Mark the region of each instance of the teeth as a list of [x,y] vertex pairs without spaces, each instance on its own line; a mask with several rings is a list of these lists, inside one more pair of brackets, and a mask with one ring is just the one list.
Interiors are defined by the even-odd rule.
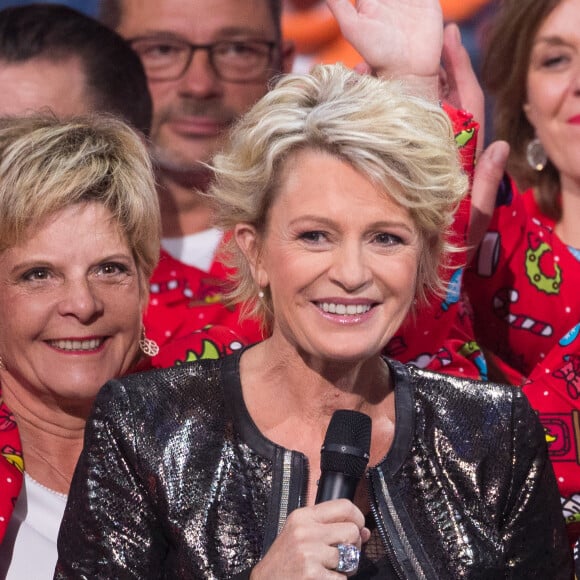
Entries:
[[347,305],[343,304],[329,303],[320,303],[319,307],[325,312],[342,315],[360,315],[368,312],[371,308],[370,304],[360,305],[362,304],[357,305],[351,304]]
[[51,346],[61,350],[74,351],[88,351],[95,350],[100,347],[104,339],[91,339],[89,340],[60,340],[50,341]]

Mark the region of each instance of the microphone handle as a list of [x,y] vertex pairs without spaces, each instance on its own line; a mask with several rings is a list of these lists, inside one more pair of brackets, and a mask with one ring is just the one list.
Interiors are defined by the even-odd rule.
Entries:
[[315,503],[317,504],[326,501],[343,498],[349,499],[350,501],[354,501],[355,492],[359,479],[351,477],[342,472],[324,471],[321,475],[319,482]]

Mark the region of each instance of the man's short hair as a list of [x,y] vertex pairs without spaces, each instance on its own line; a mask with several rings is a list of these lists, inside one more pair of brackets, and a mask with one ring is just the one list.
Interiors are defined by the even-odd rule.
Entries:
[[139,58],[119,35],[94,19],[64,5],[33,4],[24,6],[7,8],[0,11],[0,61],[11,64],[23,63],[32,59],[41,58],[56,62],[74,58],[80,59],[87,84],[87,92],[92,101],[88,104],[94,110],[116,115],[148,136],[151,127],[152,104],[144,71]]

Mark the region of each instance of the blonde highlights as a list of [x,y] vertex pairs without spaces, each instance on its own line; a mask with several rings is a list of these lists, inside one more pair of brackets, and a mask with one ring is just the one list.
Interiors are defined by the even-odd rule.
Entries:
[[150,160],[145,146],[138,134],[121,121],[110,116],[98,115],[62,121],[51,115],[38,115],[33,117],[0,119],[0,252],[25,240],[32,229],[57,212],[76,204],[95,202],[102,204],[109,210],[126,238],[140,272],[147,278],[151,275],[159,257],[160,223],[158,202]]
[[[308,75],[287,75],[247,113],[233,130],[227,150],[214,158],[215,180],[210,192],[214,199],[218,224],[228,231],[239,223],[250,223],[260,234],[265,231],[269,211],[280,185],[281,170],[288,157],[297,151],[309,148],[329,153],[347,162],[397,203],[408,209],[420,235],[422,252],[419,259],[417,298],[424,301],[430,293],[441,294],[444,290],[439,268],[453,248],[446,238],[457,205],[467,191],[467,179],[462,170],[449,119],[439,106],[407,93],[400,83],[357,74],[341,65],[319,65]],[[257,288],[248,263],[234,241],[230,240],[228,250],[236,270],[235,285],[230,294],[231,301],[249,301],[251,313],[261,316],[268,324],[271,318],[271,304],[267,293],[263,300],[255,301]]]

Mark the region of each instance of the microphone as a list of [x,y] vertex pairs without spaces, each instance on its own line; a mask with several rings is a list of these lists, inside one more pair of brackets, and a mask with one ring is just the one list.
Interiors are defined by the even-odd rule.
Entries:
[[327,430],[321,452],[321,472],[315,504],[334,499],[345,498],[353,501],[357,484],[363,475],[369,460],[371,433],[371,420],[368,415],[356,411],[346,410],[336,410],[333,415]]

